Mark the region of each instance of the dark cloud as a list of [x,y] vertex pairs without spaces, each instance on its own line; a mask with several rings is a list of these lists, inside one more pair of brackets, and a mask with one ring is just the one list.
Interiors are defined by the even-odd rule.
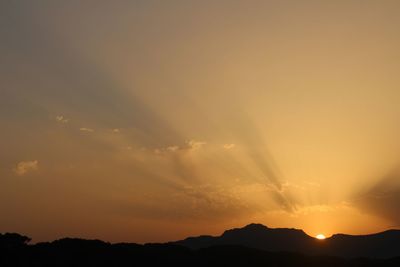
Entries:
[[400,225],[400,171],[398,170],[392,172],[388,175],[384,177],[377,183],[366,191],[359,194],[353,201],[354,205],[363,211],[382,217],[391,221],[396,225]]

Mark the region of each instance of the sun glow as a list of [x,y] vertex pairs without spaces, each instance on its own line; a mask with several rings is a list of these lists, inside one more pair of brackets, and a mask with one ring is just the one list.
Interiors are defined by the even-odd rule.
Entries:
[[320,240],[326,239],[326,238],[323,234],[319,234],[315,237]]

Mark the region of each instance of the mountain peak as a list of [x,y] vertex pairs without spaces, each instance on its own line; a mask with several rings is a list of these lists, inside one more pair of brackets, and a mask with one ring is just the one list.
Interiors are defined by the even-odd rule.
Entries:
[[223,236],[230,233],[243,232],[260,232],[265,231],[271,229],[262,224],[256,223],[252,223],[240,228],[236,228],[230,229],[225,231],[222,236]]
[[197,237],[187,238],[184,240],[174,242],[194,249],[218,245],[238,245],[257,248],[272,251],[283,251],[287,250],[292,251],[299,251],[307,242],[307,244],[314,239],[307,235],[302,230],[283,228],[268,228],[267,226],[257,223],[253,223],[240,228],[234,228],[226,231],[220,236]]
[[249,224],[242,228],[243,229],[261,230],[264,230],[269,229],[268,227],[262,224],[256,223],[253,223]]
[[240,228],[235,228],[227,230],[223,233],[221,237],[234,234],[235,235],[240,233],[241,234],[255,234],[253,235],[260,234],[271,234],[275,233],[276,234],[280,234],[299,235],[309,237],[304,231],[300,229],[290,228],[270,228],[262,224],[256,223],[252,223]]

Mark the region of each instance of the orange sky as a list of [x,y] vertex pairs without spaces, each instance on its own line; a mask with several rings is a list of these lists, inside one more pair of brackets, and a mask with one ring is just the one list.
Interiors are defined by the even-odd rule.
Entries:
[[303,228],[309,235],[338,233],[362,234],[399,227],[400,182],[398,168],[400,156],[399,124],[400,114],[400,59],[400,1],[228,1],[46,1],[36,2],[10,1],[0,4],[0,85],[0,213],[0,232],[18,232],[32,237],[34,242],[70,236],[119,241],[145,242],[175,240],[191,235],[220,234],[223,230],[255,222],[269,226]]

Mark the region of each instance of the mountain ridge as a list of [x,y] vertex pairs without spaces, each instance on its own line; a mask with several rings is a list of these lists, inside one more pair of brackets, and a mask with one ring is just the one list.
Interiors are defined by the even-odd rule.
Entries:
[[290,228],[270,228],[261,224],[252,223],[241,228],[235,228],[224,231],[221,235],[217,236],[204,235],[196,237],[190,237],[180,240],[167,243],[181,245],[193,249],[199,249],[213,246],[230,245],[237,245],[274,252],[291,252],[300,253],[308,255],[326,255],[350,258],[362,257],[383,258],[388,258],[400,256],[400,230],[395,229],[391,229],[376,233],[363,235],[335,234],[323,240],[319,240],[310,236],[300,229]]
[[[0,234],[0,266],[4,267],[25,266],[58,266],[62,267],[77,266],[97,266],[101,267],[116,266],[222,266],[242,267],[255,266],[310,267],[314,266],[333,267],[341,266],[374,267],[391,266],[396,267],[400,266],[400,230],[391,230],[369,235],[357,236],[338,234],[330,239],[321,241],[309,236],[301,230],[290,228],[269,228],[265,226],[254,224],[246,227],[230,229],[225,231],[219,236],[211,236],[189,237],[184,240],[166,243],[150,243],[146,244],[124,243],[111,243],[96,239],[66,238],[58,239],[51,242],[45,242],[30,244],[30,238],[14,233]],[[191,242],[200,248],[191,248],[181,242]]]

